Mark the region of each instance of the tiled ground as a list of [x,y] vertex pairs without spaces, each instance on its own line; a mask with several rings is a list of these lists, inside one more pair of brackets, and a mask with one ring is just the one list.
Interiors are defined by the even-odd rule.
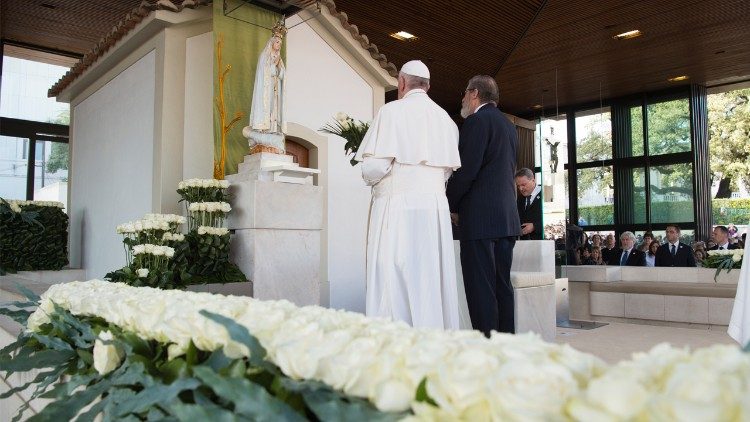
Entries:
[[659,343],[666,342],[676,347],[702,348],[716,344],[736,344],[732,338],[728,336],[725,330],[711,330],[632,324],[613,322],[605,326],[590,330],[557,327],[556,343],[566,343],[581,351],[593,354],[610,363],[614,363],[629,358],[634,352],[647,351]]

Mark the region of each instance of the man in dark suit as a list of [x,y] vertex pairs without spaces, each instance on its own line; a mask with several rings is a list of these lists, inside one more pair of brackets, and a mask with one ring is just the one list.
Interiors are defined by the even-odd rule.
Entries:
[[517,197],[517,207],[521,224],[521,240],[542,240],[542,197],[541,186],[536,183],[534,172],[527,168],[522,168],[515,173],[515,180],[519,193]]
[[696,267],[696,264],[693,251],[691,247],[683,243],[679,242],[680,229],[677,225],[671,224],[666,226],[666,236],[667,242],[659,247],[656,252],[655,267]]
[[644,252],[635,247],[635,237],[633,233],[628,230],[620,235],[620,239],[622,248],[617,248],[612,250],[607,265],[628,266],[646,266],[646,257]]
[[461,115],[466,119],[460,131],[459,146],[461,165],[448,182],[446,193],[452,215],[460,230],[462,269],[468,306],[473,328],[489,336],[491,331],[514,333],[514,301],[510,275],[515,239],[522,233],[517,209],[513,201],[515,195],[514,174],[518,141],[515,126],[498,110],[499,90],[493,77],[481,75],[473,77],[469,82],[462,101]]
[[726,226],[721,225],[717,226],[713,229],[713,238],[715,245],[707,250],[729,250],[736,249],[738,245],[729,243],[729,232]]
[[617,249],[614,234],[608,234],[605,239],[605,243],[601,250],[602,260],[604,262],[609,262],[610,259],[614,250]]

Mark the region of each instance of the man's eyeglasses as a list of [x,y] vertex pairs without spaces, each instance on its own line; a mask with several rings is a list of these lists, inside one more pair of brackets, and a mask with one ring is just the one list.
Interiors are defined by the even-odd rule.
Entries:
[[477,90],[477,88],[468,88],[464,90],[461,95],[462,97],[465,96],[466,93],[470,91]]

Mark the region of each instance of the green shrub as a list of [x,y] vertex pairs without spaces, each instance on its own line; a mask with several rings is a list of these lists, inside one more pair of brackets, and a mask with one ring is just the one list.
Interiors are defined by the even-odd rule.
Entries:
[[7,272],[46,270],[60,270],[68,264],[67,242],[68,238],[68,217],[59,206],[41,206],[23,201],[16,203],[3,200],[0,203],[0,274]]

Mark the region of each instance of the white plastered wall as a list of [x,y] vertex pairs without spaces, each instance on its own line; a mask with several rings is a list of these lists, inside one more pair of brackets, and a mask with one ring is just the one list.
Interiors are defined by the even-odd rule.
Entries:
[[71,230],[71,263],[87,270],[87,276],[101,278],[107,272],[123,266],[124,257],[120,236],[115,233],[116,225],[152,210],[152,168],[154,132],[154,100],[156,53],[152,50],[86,99],[73,107],[71,146],[71,187],[69,207]]
[[[71,102],[71,131],[70,244],[71,266],[86,269],[88,278],[101,277],[107,272],[122,267],[125,259],[120,237],[115,232],[115,225],[138,218],[149,212],[182,213],[176,189],[177,183],[185,177],[211,177],[213,156],[211,99],[212,95],[212,60],[211,15],[209,9],[183,11],[178,14],[159,10],[148,17],[85,73],[61,93],[58,99]],[[204,111],[208,102],[209,112]]]
[[[375,113],[384,102],[384,88],[339,42],[314,19],[293,27],[301,19],[294,17],[286,22],[290,28],[287,37],[286,53],[285,118],[289,121],[317,130],[330,121],[336,112],[345,112],[357,120],[371,121]],[[327,214],[321,241],[322,253],[321,273],[329,283],[329,307],[362,312],[365,308],[365,281],[367,218],[369,210],[370,190],[362,181],[359,167],[352,167],[344,153],[344,139],[328,134],[327,154],[318,161],[323,173],[321,177],[321,185],[326,190]]]

